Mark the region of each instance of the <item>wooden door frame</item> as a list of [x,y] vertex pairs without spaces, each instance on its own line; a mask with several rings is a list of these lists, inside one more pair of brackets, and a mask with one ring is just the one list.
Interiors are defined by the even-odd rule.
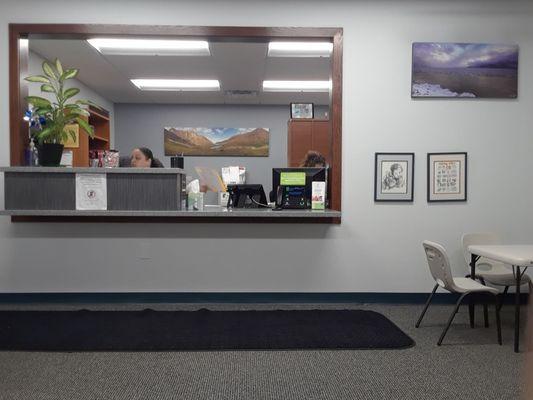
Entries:
[[343,28],[281,27],[252,27],[137,25],[93,24],[13,24],[9,25],[9,84],[10,106],[10,166],[24,165],[24,149],[28,135],[27,123],[22,120],[27,106],[25,99],[28,92],[28,85],[22,78],[28,74],[29,49],[27,40],[30,35],[48,36],[83,39],[101,36],[145,36],[162,37],[175,36],[223,41],[263,40],[266,42],[273,38],[306,40],[327,39],[333,43],[331,78],[332,82],[332,90],[330,100],[330,117],[332,133],[332,161],[329,178],[331,182],[330,208],[341,211],[342,183],[342,72]]

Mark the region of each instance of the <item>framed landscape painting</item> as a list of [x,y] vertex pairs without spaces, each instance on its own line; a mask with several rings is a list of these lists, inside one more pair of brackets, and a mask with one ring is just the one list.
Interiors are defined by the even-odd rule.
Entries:
[[458,152],[456,153],[428,153],[427,158],[428,177],[427,202],[450,201],[467,201],[467,152]]
[[517,45],[479,44],[457,43],[413,43],[412,50],[412,71],[411,94],[413,98],[425,97],[430,98],[517,98],[518,84],[518,58],[519,50]]
[[182,154],[186,156],[243,156],[268,157],[269,153],[269,128],[213,128],[191,127],[164,127],[164,147],[166,156],[172,156]]
[[413,201],[414,173],[414,153],[375,153],[375,160],[374,201],[405,201],[409,202]]

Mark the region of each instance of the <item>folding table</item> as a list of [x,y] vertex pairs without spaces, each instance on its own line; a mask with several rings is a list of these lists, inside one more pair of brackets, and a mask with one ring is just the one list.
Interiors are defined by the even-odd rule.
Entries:
[[516,282],[515,305],[515,324],[514,347],[514,352],[519,352],[519,336],[520,314],[520,293],[521,279],[529,266],[533,266],[533,245],[469,245],[468,250],[471,254],[471,278],[475,280],[475,266],[480,257],[484,257],[492,260],[501,262],[507,265],[511,265]]

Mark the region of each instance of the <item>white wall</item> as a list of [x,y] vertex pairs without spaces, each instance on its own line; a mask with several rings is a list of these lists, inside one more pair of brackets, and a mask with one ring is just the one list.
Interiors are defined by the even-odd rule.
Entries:
[[[62,1],[49,0],[46,7],[34,13],[28,1],[3,1],[0,12],[0,55],[0,115],[8,116],[7,22],[24,22],[292,26],[335,26],[344,27],[343,142],[343,223],[339,226],[305,225],[205,224],[11,224],[5,216],[0,221],[0,292],[58,291],[380,291],[407,292],[427,291],[432,287],[420,243],[427,238],[442,242],[450,251],[458,273],[464,273],[459,246],[461,232],[488,230],[500,231],[509,242],[533,242],[532,186],[529,179],[532,169],[533,127],[533,5],[532,1],[410,0],[244,2],[240,1],[150,2],[129,1],[99,2],[74,2],[66,10]],[[411,42],[415,41],[442,41],[516,43],[520,45],[519,100],[460,100],[414,101],[410,99]],[[426,204],[425,153],[436,151],[467,151],[469,155],[469,201],[465,204]],[[375,151],[414,151],[416,155],[414,204],[374,204],[373,199],[373,159]],[[9,163],[8,117],[0,119],[0,131],[6,145],[0,148],[0,165]],[[152,260],[138,259],[145,242]]]
[[[72,100],[83,99],[89,100],[94,102],[109,112],[111,121],[114,121],[114,103],[97,93],[92,89],[88,87],[77,79],[67,80],[66,87],[76,87],[80,89],[80,92],[72,98]],[[30,75],[42,75],[42,62],[45,60],[40,55],[32,51],[29,52],[28,73]],[[35,95],[51,99],[53,98],[51,93],[44,93],[40,91],[40,84],[34,83],[29,83],[29,95]],[[110,123],[110,133],[111,145],[113,145],[115,136],[114,135],[114,124]],[[64,66],[69,67],[81,68],[84,66]]]

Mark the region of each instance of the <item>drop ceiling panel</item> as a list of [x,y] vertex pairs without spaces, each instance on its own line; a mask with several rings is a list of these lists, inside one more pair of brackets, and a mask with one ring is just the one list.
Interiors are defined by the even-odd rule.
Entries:
[[265,63],[267,48],[267,43],[234,43],[211,43],[210,45],[214,67],[216,68],[221,85],[222,90],[260,90],[264,75]]
[[127,79],[144,78],[187,79],[217,79],[217,72],[213,64],[213,60],[208,56],[201,57],[193,56],[141,56],[119,55],[103,55],[104,58],[119,71]]
[[264,80],[330,80],[330,58],[299,58],[277,57],[275,58],[267,58],[265,68]]

